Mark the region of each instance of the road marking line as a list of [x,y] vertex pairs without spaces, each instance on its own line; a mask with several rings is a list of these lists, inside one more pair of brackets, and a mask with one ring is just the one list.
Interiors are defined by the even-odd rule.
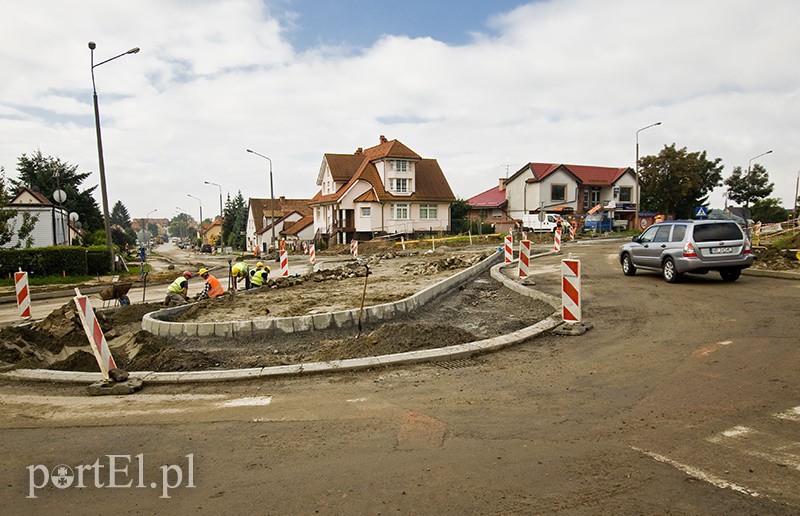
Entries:
[[690,476],[697,479],[708,483],[722,489],[728,489],[755,497],[759,497],[763,495],[751,489],[744,487],[711,474],[694,467],[680,463],[662,455],[631,446],[631,448],[652,458],[658,461],[672,466]]
[[346,400],[346,402],[351,403],[357,403],[364,402],[368,399],[365,397],[360,397],[362,398],[358,398],[350,399]]
[[240,407],[263,406],[270,405],[272,398],[270,395],[265,397],[247,397],[235,399],[223,402],[217,403],[218,407],[226,408],[231,407]]
[[737,426],[705,439],[706,441],[725,446],[745,454],[763,459],[773,463],[794,468],[800,471],[800,456],[786,451],[797,448],[800,443],[782,438],[765,432],[760,432],[753,429],[741,426]]

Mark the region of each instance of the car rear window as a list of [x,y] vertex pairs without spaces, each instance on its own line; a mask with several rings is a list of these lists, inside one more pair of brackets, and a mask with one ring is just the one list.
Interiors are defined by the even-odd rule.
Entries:
[[710,224],[695,225],[693,234],[695,242],[706,242],[728,240],[739,240],[743,238],[743,234],[738,225],[734,223],[729,223]]

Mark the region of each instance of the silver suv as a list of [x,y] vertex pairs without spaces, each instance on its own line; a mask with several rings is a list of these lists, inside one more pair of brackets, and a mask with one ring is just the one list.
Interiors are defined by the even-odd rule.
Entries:
[[754,260],[750,247],[750,242],[737,223],[727,220],[674,220],[655,224],[639,235],[634,237],[631,242],[621,246],[619,257],[623,272],[627,276],[635,275],[637,268],[660,271],[667,282],[673,283],[678,281],[683,273],[705,274],[713,270],[719,272],[723,281],[730,282],[740,278],[741,270],[751,266]]

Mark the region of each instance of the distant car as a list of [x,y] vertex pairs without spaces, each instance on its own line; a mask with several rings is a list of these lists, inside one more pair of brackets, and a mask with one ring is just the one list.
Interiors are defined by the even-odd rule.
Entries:
[[742,270],[751,266],[754,260],[750,247],[750,242],[737,223],[729,220],[674,220],[654,224],[640,235],[634,237],[631,242],[621,246],[619,257],[623,272],[626,276],[633,276],[638,268],[661,271],[663,278],[670,283],[678,282],[683,273],[705,274],[711,271],[718,271],[723,281],[727,282],[736,281],[740,276]]
[[202,244],[201,249],[201,253],[212,253],[212,246],[209,244]]

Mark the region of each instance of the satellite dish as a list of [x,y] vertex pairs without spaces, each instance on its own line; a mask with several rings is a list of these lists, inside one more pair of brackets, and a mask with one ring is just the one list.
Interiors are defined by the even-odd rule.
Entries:
[[69,219],[74,223],[78,221],[79,219],[79,214],[75,212],[71,212],[69,215]]
[[58,189],[53,194],[54,199],[60,204],[64,202],[66,200],[67,196],[66,192],[62,190]]

